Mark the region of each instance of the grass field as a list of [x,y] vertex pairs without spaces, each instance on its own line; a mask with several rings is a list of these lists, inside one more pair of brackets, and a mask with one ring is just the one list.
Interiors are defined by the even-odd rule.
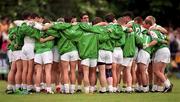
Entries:
[[97,94],[99,93],[91,94],[84,94],[82,93],[70,95],[58,94],[40,94],[22,95],[6,95],[4,91],[6,87],[6,82],[4,81],[0,81],[0,102],[180,102],[180,80],[176,79],[171,79],[174,85],[174,88],[172,93],[137,93],[127,94],[123,93],[113,94]]

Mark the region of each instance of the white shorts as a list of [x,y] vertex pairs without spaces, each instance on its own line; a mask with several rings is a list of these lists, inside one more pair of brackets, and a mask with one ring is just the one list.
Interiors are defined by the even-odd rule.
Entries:
[[89,67],[96,67],[97,65],[97,59],[92,59],[86,58],[88,59],[81,60],[81,64]]
[[13,51],[12,54],[12,61],[11,59],[12,62],[15,61],[22,59],[23,54],[22,56],[22,50],[16,50],[18,51]]
[[115,49],[114,47],[113,56],[113,63],[120,64],[124,63],[123,62],[123,52],[121,48],[122,47],[116,47]]
[[61,56],[61,60],[66,61],[75,61],[79,59],[78,51],[70,51],[72,52],[68,52],[62,55]]
[[7,57],[8,55],[9,62],[12,62],[13,52],[12,50],[8,50],[7,53]]
[[22,60],[29,60],[34,59],[34,46],[35,48],[34,43],[27,43],[23,45],[25,46],[22,47],[22,53],[23,55]]
[[52,50],[53,52],[53,61],[55,62],[59,62],[60,60],[60,55],[58,51],[58,49],[55,45],[55,48],[54,46]]
[[150,54],[148,52],[141,49],[138,54],[137,59],[137,63],[142,63],[148,66],[151,60],[150,59]]
[[52,51],[48,51],[43,53],[37,54],[35,54],[35,58],[34,59],[35,63],[42,64],[46,64],[53,63],[53,56]]
[[164,48],[158,49],[155,53],[154,62],[159,62],[170,63],[170,52],[169,48],[165,47]]
[[99,50],[98,62],[101,62],[107,64],[112,64],[112,52],[110,51],[103,50]]
[[123,61],[122,65],[126,67],[131,67],[132,66],[133,58],[134,57],[130,58],[124,58]]

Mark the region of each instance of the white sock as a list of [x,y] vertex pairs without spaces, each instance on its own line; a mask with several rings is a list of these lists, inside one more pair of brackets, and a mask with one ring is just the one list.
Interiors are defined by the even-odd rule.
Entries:
[[118,85],[117,90],[119,93],[121,90],[121,89],[120,85]]
[[135,90],[139,91],[140,90],[140,86],[138,84],[135,86]]
[[72,84],[70,86],[70,93],[75,93],[75,86],[76,85]]
[[157,91],[161,92],[165,89],[164,88],[163,86],[157,86]]
[[95,87],[94,86],[90,86],[89,90],[91,94],[92,93],[93,93],[95,89]]
[[100,91],[102,92],[106,92],[106,87],[101,87]]
[[36,92],[39,93],[41,88],[40,87],[36,87]]
[[16,84],[15,86],[16,90],[21,88],[21,85],[20,84]]
[[167,79],[164,83],[164,84],[166,88],[170,87],[171,84],[169,80]]
[[69,84],[64,84],[65,93],[69,93]]
[[117,87],[113,87],[113,92],[117,92]]
[[52,87],[46,87],[47,92],[52,92]]
[[87,86],[85,87],[84,88],[85,93],[89,93],[89,86]]
[[143,91],[143,86],[141,85],[140,87],[140,91]]
[[7,86],[8,91],[9,90],[14,90],[14,87],[16,86],[9,84]]
[[147,86],[142,88],[144,89],[141,91],[145,92],[148,92],[149,91],[149,87]]
[[33,89],[34,88],[33,85],[27,85],[27,91],[29,91]]
[[157,91],[157,85],[153,85],[152,90],[153,91]]
[[114,86],[110,85],[108,87],[109,92],[113,92],[113,87]]
[[77,89],[81,90],[82,88],[80,84],[79,86],[78,84]]
[[26,90],[27,89],[27,85],[25,84],[23,84],[21,85],[23,90]]
[[42,89],[46,89],[46,83],[42,83],[44,82],[40,83],[41,90]]
[[131,92],[132,90],[132,88],[131,87],[127,87],[126,90],[127,92]]

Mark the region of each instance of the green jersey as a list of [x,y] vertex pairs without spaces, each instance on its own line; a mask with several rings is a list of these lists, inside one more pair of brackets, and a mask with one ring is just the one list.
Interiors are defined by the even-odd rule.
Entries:
[[125,44],[123,50],[123,56],[126,57],[134,57],[134,56],[136,52],[136,50],[139,44],[140,46],[143,42],[142,43],[141,30],[141,26],[140,25],[133,22],[132,23],[132,27],[133,31],[129,33],[128,30],[129,32],[129,28],[128,28],[125,30],[126,34],[126,39]]
[[[44,42],[42,43],[38,40],[36,40],[35,45],[35,53],[38,53],[36,54],[45,52],[50,51],[51,51],[53,47],[54,43],[54,41],[53,40]],[[45,32],[47,31],[40,31],[40,33],[36,33],[40,35],[37,37],[40,37],[36,39],[45,38],[49,36],[51,36]]]
[[21,50],[21,49],[24,44],[23,40],[24,38],[23,34],[22,36],[21,34],[19,29],[21,29],[17,26],[12,28],[9,30],[9,39],[12,41],[10,45],[9,44],[9,49],[13,50],[11,51],[17,50]]
[[105,27],[106,29],[111,30],[111,34],[110,32],[109,37],[112,38],[104,42],[98,44],[100,44],[100,49],[103,50],[111,51],[112,52],[113,51],[115,47],[119,47],[123,45],[125,43],[123,42],[124,38],[122,41],[121,36],[122,38],[121,34],[122,34],[120,26],[119,26],[116,24],[111,24],[111,23]]
[[23,23],[20,27],[20,31],[21,35],[28,36],[35,39],[35,40],[39,40],[40,36],[41,36],[40,32],[41,31],[37,29],[30,26],[25,23]]
[[49,29],[48,29],[47,33],[49,34],[53,34],[57,39],[58,37],[58,41],[56,38],[57,43],[56,41],[58,49],[58,50],[60,54],[62,54],[76,50],[77,50],[76,45],[75,47],[75,43],[74,43],[70,40],[65,37],[64,34],[63,30],[68,29],[71,27],[72,27],[72,25],[68,23],[56,23]]
[[123,32],[123,28],[119,25],[118,24],[110,23],[107,27],[107,29],[111,29],[112,31],[110,37],[113,39],[111,41],[113,45],[113,47],[122,47],[125,43],[125,33]]
[[8,49],[14,51],[15,49],[14,45],[15,43],[16,34],[18,29],[18,27],[13,27],[9,29],[8,33],[8,37],[11,42],[8,46]]
[[132,33],[127,33],[126,35],[126,39],[125,44],[123,48],[123,56],[126,57],[133,57],[135,54],[136,45],[135,44],[135,36],[134,32],[130,32]]
[[161,42],[163,41],[167,41],[167,36],[161,33],[160,31],[156,30],[151,30],[150,33],[154,41],[155,40],[158,42],[155,46],[155,50],[157,50],[164,47],[168,47],[168,45],[164,43]]
[[77,45],[78,50],[80,58],[83,59],[89,58],[93,59],[97,59],[98,55],[98,51],[100,44],[98,44],[108,40],[109,36],[107,33],[108,31],[104,28],[100,26],[93,26],[86,23],[80,23],[77,25],[75,25],[71,27],[71,28],[64,31],[65,36],[69,39],[70,39],[76,43]]
[[[142,28],[142,33],[140,35],[141,39],[142,37],[142,42],[141,46],[145,45],[151,42],[152,41],[152,37],[148,34],[148,30],[144,28]],[[143,50],[147,51],[150,55],[153,53],[154,49],[154,47],[152,46],[150,47],[148,47]]]

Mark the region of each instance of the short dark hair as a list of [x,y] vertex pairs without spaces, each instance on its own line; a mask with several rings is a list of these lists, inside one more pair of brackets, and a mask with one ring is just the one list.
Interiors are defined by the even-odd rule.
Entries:
[[147,24],[148,24],[152,26],[152,21],[147,19],[144,21],[146,25]]
[[80,19],[83,19],[84,14],[85,15],[89,15],[87,13],[83,13],[80,15]]
[[40,16],[36,13],[32,13],[31,16],[32,19],[35,19],[36,17],[40,18]]
[[78,18],[74,15],[70,16],[73,18]]
[[109,22],[113,22],[114,18],[115,20],[115,15],[111,13],[110,13],[105,16],[105,20],[109,23]]
[[46,18],[43,20],[43,24],[48,23],[50,23],[50,20]]
[[135,21],[139,24],[141,24],[143,21],[142,17],[138,16],[134,18],[134,22]]
[[95,17],[92,22],[92,25],[94,25],[103,21],[103,19],[99,17]]
[[22,15],[22,19],[24,20],[29,18],[30,16],[31,18],[31,13],[27,11],[25,12],[23,12]]
[[126,11],[121,15],[124,16],[130,16],[128,17],[133,18],[133,13],[130,11]]
[[11,21],[10,20],[8,16],[2,16],[1,18],[2,22],[4,20],[7,22]]
[[66,16],[65,15],[64,20],[66,23],[71,23],[72,17],[73,16]]

